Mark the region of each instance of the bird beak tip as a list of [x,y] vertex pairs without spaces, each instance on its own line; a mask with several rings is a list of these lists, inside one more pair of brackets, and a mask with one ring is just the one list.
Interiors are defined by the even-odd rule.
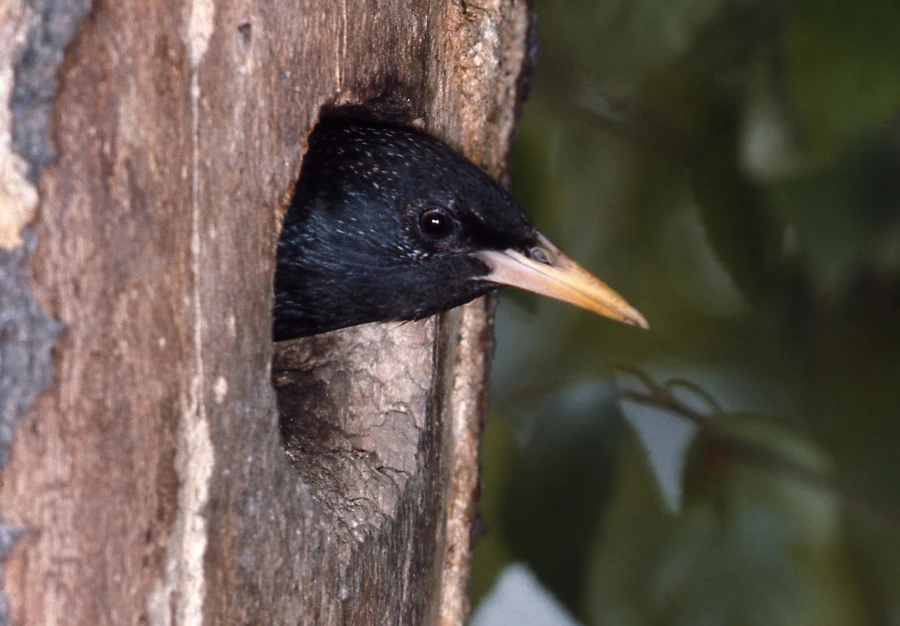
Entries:
[[633,311],[635,312],[621,321],[629,325],[635,326],[644,330],[649,330],[650,326],[648,322],[644,316],[637,311]]

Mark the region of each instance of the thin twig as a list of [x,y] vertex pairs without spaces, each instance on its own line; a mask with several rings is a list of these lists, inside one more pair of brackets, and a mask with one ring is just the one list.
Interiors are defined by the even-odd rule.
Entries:
[[664,385],[665,389],[674,395],[675,390],[679,388],[685,389],[693,393],[707,403],[710,408],[710,413],[715,413],[719,414],[724,413],[724,409],[712,395],[697,384],[685,379],[676,378],[670,379]]
[[[670,392],[675,387],[685,387],[697,392],[700,388],[695,384],[675,379],[661,386],[637,368],[617,366],[617,370],[632,374],[644,384],[646,392],[624,391],[621,396],[644,405],[662,409],[688,420],[702,428],[711,440],[731,451],[737,459],[757,466],[769,469],[778,474],[806,485],[825,491],[849,510],[861,513],[900,534],[900,515],[844,482],[834,475],[823,474],[782,455],[771,449],[742,439],[717,432],[717,420],[683,403]],[[697,394],[706,399],[715,409],[714,413],[722,413],[720,406],[707,391]]]

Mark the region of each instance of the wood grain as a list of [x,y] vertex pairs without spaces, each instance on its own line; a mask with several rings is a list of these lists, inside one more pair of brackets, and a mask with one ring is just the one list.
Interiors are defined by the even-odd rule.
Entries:
[[478,482],[477,449],[490,343],[490,303],[483,302],[422,323],[360,327],[273,348],[270,335],[274,247],[285,200],[299,169],[307,135],[323,105],[386,97],[406,103],[428,130],[462,150],[496,177],[503,172],[512,133],[529,16],[525,1],[505,0],[433,3],[425,0],[303,0],[293,3],[236,1],[97,0],[79,25],[55,77],[48,137],[58,155],[51,165],[24,154],[40,199],[32,227],[38,246],[26,260],[31,292],[43,310],[65,327],[54,347],[53,383],[16,427],[9,465],[3,469],[0,505],[3,523],[23,531],[5,560],[3,587],[11,624],[461,624],[467,615],[466,588]]

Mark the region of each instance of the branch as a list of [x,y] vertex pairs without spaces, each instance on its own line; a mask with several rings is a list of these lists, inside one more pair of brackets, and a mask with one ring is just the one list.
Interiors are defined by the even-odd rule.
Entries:
[[[650,376],[634,367],[617,365],[614,370],[632,375],[643,384],[645,391],[623,391],[622,396],[643,405],[662,409],[695,424],[716,444],[728,450],[740,461],[766,469],[794,481],[822,490],[835,498],[848,509],[867,516],[900,534],[900,514],[849,485],[834,474],[824,474],[801,464],[767,447],[735,436],[717,432],[718,420],[725,412],[710,394],[694,383],[679,379],[672,379],[661,385],[655,382]],[[707,402],[711,410],[705,413],[686,404],[671,393],[678,388],[687,388]]]

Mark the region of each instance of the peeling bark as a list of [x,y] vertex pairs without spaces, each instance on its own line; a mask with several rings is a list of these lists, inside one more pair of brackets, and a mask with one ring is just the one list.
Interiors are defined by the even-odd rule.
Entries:
[[298,172],[307,136],[322,106],[386,97],[406,104],[427,130],[458,148],[496,177],[502,174],[512,133],[529,21],[528,7],[520,0],[467,2],[312,0],[287,3],[138,0],[79,2],[10,2],[0,8],[2,32],[16,35],[0,42],[0,170],[0,444],[13,443],[0,488],[0,552],[5,550],[3,591],[11,624],[337,624],[462,624],[467,614],[466,590],[478,483],[477,454],[490,343],[490,303],[484,300],[423,323],[358,327],[273,348],[270,337],[274,247],[286,197]]

